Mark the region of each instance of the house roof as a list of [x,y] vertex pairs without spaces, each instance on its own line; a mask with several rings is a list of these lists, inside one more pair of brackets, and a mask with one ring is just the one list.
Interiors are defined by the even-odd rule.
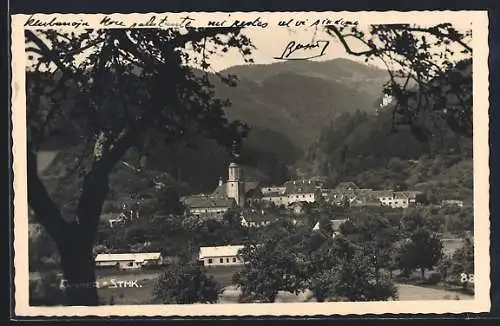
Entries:
[[394,198],[397,199],[408,199],[411,197],[407,194],[402,192],[398,192],[394,193]]
[[153,253],[132,253],[110,254],[98,254],[95,259],[95,262],[100,262],[121,261],[131,261],[142,262],[146,260],[156,260],[161,259],[161,252],[155,252]]
[[338,190],[356,189],[360,188],[353,182],[342,182],[338,184],[336,188]]
[[286,197],[286,194],[283,192],[268,192],[264,194],[263,193],[263,197]]
[[[259,182],[254,180],[240,180],[241,185],[242,183],[244,193],[246,194],[251,191],[258,188]],[[227,182],[224,182],[223,184],[219,186],[213,191],[212,195],[215,196],[225,196],[227,193]]]
[[[330,220],[331,225],[334,232],[335,232],[339,231],[340,227],[343,223],[347,221],[347,219],[336,219],[334,220]],[[320,224],[320,222],[318,221],[313,228],[314,231],[319,230]]]
[[347,219],[336,219],[334,220],[330,220],[332,227],[334,231],[338,231],[339,230],[341,225],[347,221]]
[[200,259],[212,257],[220,257],[235,256],[237,255],[239,250],[240,250],[245,246],[241,245],[229,245],[225,246],[204,247],[200,247],[199,253],[199,257]]
[[306,201],[296,201],[294,202],[293,202],[289,204],[288,203],[288,207],[303,207],[308,204],[310,203]]
[[393,196],[395,192],[392,190],[374,190],[373,193],[376,196],[380,198],[381,197],[391,197]]
[[243,218],[248,222],[259,222],[272,221],[276,219],[276,217],[268,214],[252,213],[244,213],[246,214],[242,214],[242,218]]
[[267,187],[262,187],[261,189],[261,193],[264,195],[273,194],[277,193],[278,194],[285,194],[286,190],[286,187],[282,186],[271,186]]
[[204,208],[219,207],[228,208],[233,207],[234,203],[234,199],[222,196],[193,195],[195,196],[191,196],[183,198],[183,202],[190,208]]
[[317,191],[317,187],[314,183],[310,183],[306,180],[303,180],[299,181],[289,181],[285,183],[286,190],[286,194],[298,194],[313,193]]

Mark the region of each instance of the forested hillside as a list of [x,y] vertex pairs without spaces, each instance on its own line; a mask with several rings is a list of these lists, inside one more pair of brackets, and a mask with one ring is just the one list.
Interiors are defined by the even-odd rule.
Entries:
[[373,115],[361,112],[343,114],[322,131],[319,140],[310,147],[304,158],[298,165],[299,171],[305,174],[318,174],[328,176],[332,187],[340,181],[353,181],[361,187],[379,189],[405,189],[409,188],[424,190],[439,199],[461,199],[471,202],[473,193],[472,140],[460,136],[446,128],[427,142],[418,141],[408,128],[401,127],[392,132],[392,116],[388,111]]
[[[219,78],[213,74],[208,74],[209,79],[213,85],[216,97],[229,100],[232,104],[224,110],[230,120],[239,119],[251,126],[248,136],[244,141],[241,160],[247,167],[247,176],[257,178],[265,183],[278,184],[293,176],[288,168],[302,157],[305,149],[317,138],[322,127],[343,112],[353,112],[359,110],[374,112],[381,88],[387,73],[379,69],[342,59],[323,62],[281,63],[262,66],[256,65],[240,66],[225,70],[222,74],[234,74],[239,78],[236,87],[230,87],[221,82]],[[160,141],[151,143],[149,149],[141,153],[132,153],[141,156],[147,156],[147,169],[166,172],[175,180],[187,183],[194,192],[208,192],[213,190],[219,178],[227,176],[227,165],[230,159],[228,151],[213,141],[200,137],[195,137],[196,148],[174,143],[166,144]],[[57,166],[70,165],[74,158],[70,154],[75,152],[72,148],[81,145],[76,131],[70,126],[61,126],[40,149],[54,152],[61,151],[62,155],[56,158]],[[62,107],[71,112],[74,104],[72,92],[78,92],[77,87],[69,89]],[[40,80],[55,77],[45,76]],[[204,169],[199,169],[201,162]],[[132,159],[139,160],[140,156]]]

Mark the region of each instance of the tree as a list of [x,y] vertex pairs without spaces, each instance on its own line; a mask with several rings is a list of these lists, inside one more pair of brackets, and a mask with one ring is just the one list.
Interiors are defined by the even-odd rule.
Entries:
[[[326,32],[339,41],[348,54],[365,58],[366,62],[379,59],[387,68],[390,79],[383,92],[395,103],[381,109],[392,108],[393,120],[393,129],[399,124],[409,125],[415,136],[422,141],[427,141],[445,124],[459,134],[472,138],[472,49],[470,45],[472,33],[470,29],[461,33],[448,22],[432,26],[422,26],[406,24],[390,24],[372,25],[365,31],[355,22],[343,24],[332,24],[326,27]],[[351,42],[353,40],[364,45],[364,49],[357,52]]]
[[281,221],[271,225],[255,239],[247,241],[244,247],[239,254],[241,258],[245,263],[242,271],[235,274],[233,280],[242,291],[241,299],[258,299],[267,302],[274,302],[279,290],[297,293],[304,288],[304,277],[306,256],[299,249],[302,242],[303,236],[300,232],[296,233],[296,228],[287,221]]
[[[216,28],[179,28],[175,29],[124,29],[86,30],[79,33],[68,33],[56,30],[25,31],[27,53],[33,59],[27,73],[27,147],[28,201],[36,216],[37,221],[42,224],[55,242],[60,253],[63,273],[70,285],[67,291],[70,305],[97,305],[98,301],[96,288],[84,284],[95,284],[95,275],[92,248],[103,204],[108,195],[110,174],[123,156],[133,147],[144,152],[153,141],[172,142],[182,140],[188,144],[193,135],[201,135],[215,139],[225,146],[230,146],[235,139],[238,143],[247,134],[248,128],[239,121],[228,122],[222,109],[231,103],[214,98],[214,93],[206,73],[195,74],[190,66],[197,65],[206,70],[210,68],[210,55],[218,50],[239,49],[246,61],[251,52],[251,43],[238,29]],[[77,140],[81,153],[73,166],[68,169],[66,178],[75,189],[73,205],[66,211],[61,210],[63,203],[54,201],[37,171],[36,154],[46,144],[55,138],[64,139],[68,135]],[[221,76],[223,81],[234,86],[234,79]]]
[[319,251],[314,254],[310,266],[309,274],[311,278],[310,285],[313,292],[317,300],[321,302],[330,298],[336,300],[361,301],[379,301],[397,298],[397,290],[391,280],[383,276],[377,275],[376,269],[373,268],[373,262],[370,256],[368,255],[356,245],[341,236],[331,240],[327,240],[324,247]]
[[334,281],[332,285],[332,292],[339,297],[347,299],[349,301],[384,301],[390,299],[397,299],[397,288],[388,278],[377,276],[372,266],[371,258],[362,253],[358,253],[351,259],[342,261],[334,270]]
[[365,255],[370,258],[370,261],[377,279],[380,275],[380,269],[386,267],[391,267],[391,258],[393,251],[393,245],[398,240],[399,236],[396,228],[392,226],[386,218],[376,215],[372,217],[358,217],[349,221],[349,227],[342,228],[343,234],[355,243],[362,248]]
[[408,241],[403,244],[399,252],[399,261],[400,267],[407,270],[420,269],[422,281],[425,280],[425,270],[430,269],[437,265],[443,254],[442,250],[443,246],[439,237],[435,234],[424,228],[419,228],[414,231]]
[[437,266],[440,276],[442,281],[446,283],[452,266],[452,258],[447,255],[443,255]]
[[57,274],[53,272],[49,272],[47,273],[43,273],[40,279],[34,280],[30,280],[29,285],[29,297],[30,305],[42,306],[51,305],[59,305],[64,304],[65,298],[64,292],[60,288],[61,281]]
[[181,304],[204,303],[217,303],[221,290],[217,283],[213,280],[213,277],[206,274],[205,268],[195,262],[191,262],[187,264],[183,263],[175,263],[167,266],[158,280],[153,291],[154,299],[164,304]]
[[460,282],[465,289],[467,289],[469,284],[474,282],[471,282],[471,276],[473,280],[474,270],[474,249],[473,242],[470,238],[466,238],[463,245],[453,253],[450,273],[452,277]]

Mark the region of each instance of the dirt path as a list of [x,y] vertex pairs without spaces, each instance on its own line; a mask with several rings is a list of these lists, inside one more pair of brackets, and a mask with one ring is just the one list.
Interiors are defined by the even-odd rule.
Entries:
[[[456,300],[457,296],[461,300],[472,300],[473,296],[450,291],[404,284],[397,284],[399,292],[399,301],[424,300]],[[316,300],[312,297],[312,293],[309,289],[298,295],[283,291],[279,291],[275,302],[306,302]],[[240,292],[234,285],[226,287],[220,297],[220,303],[237,303]]]
[[451,291],[430,288],[412,285],[404,284],[397,284],[399,292],[399,301],[422,300],[453,300],[457,298],[457,297],[461,300],[471,300],[474,298],[473,296]]

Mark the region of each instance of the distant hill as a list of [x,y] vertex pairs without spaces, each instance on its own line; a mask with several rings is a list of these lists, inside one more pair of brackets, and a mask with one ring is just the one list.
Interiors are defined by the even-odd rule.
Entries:
[[[244,143],[242,157],[243,163],[257,170],[256,175],[270,183],[279,183],[289,178],[289,167],[302,157],[304,152],[320,135],[320,130],[339,114],[359,110],[374,113],[381,89],[381,85],[385,82],[386,72],[370,66],[343,59],[338,59],[324,62],[314,62],[308,61],[279,63],[267,65],[253,65],[232,67],[222,72],[224,74],[235,74],[240,78],[236,87],[230,87],[222,83],[219,78],[211,73],[210,78],[215,86],[216,97],[229,99],[233,105],[226,109],[226,113],[230,120],[239,119],[249,124],[251,129],[248,139]],[[177,180],[187,183],[194,190],[207,191],[213,188],[220,176],[224,177],[227,173],[226,169],[229,158],[227,151],[212,141],[200,139],[200,146],[196,149],[190,149],[176,145],[157,144],[148,157],[148,165],[150,169],[167,172]],[[79,141],[71,128],[67,129],[62,127],[60,132],[42,147],[46,150],[55,151],[76,146]],[[204,169],[199,169],[201,161]],[[66,106],[72,105],[70,100]]]
[[448,129],[444,129],[441,134],[436,134],[428,143],[417,140],[408,127],[400,127],[397,132],[391,132],[392,117],[390,112],[382,112],[377,115],[371,115],[361,112],[352,113],[345,113],[321,131],[321,135],[317,141],[311,145],[303,159],[296,165],[303,174],[310,175],[326,175],[329,180],[329,186],[333,187],[340,182],[352,181],[362,188],[385,189],[417,189],[432,193],[438,199],[461,199],[471,203],[473,193],[472,140],[461,136]]
[[278,63],[266,65],[255,65],[237,66],[226,69],[221,73],[236,75],[239,79],[237,88],[230,88],[215,82],[218,96],[229,98],[233,104],[227,111],[229,118],[240,119],[247,122],[252,126],[273,130],[286,136],[298,149],[303,150],[319,137],[319,130],[340,114],[344,112],[353,112],[357,110],[374,112],[380,97],[383,85],[387,80],[387,72],[371,66],[344,59],[336,59],[324,62],[302,61]]
[[341,58],[325,61],[288,61],[269,64],[239,65],[228,68],[222,71],[222,73],[234,74],[248,80],[259,83],[275,75],[292,73],[298,75],[318,78],[330,81],[342,83],[349,87],[355,86],[356,89],[374,96],[378,96],[382,85],[387,81],[388,77],[387,72],[371,65],[363,64],[350,60]]

